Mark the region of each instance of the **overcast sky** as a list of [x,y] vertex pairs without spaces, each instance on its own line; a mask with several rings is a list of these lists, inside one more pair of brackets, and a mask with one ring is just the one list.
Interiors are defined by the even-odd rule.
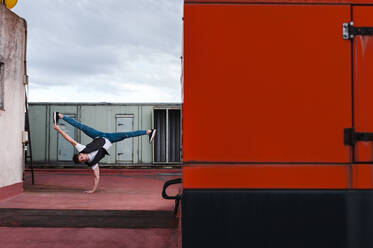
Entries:
[[11,10],[27,20],[28,26],[27,62],[29,79],[29,101],[38,102],[181,102],[181,85],[180,81],[181,69],[180,57],[182,52],[182,14],[183,0],[18,0],[18,4]]

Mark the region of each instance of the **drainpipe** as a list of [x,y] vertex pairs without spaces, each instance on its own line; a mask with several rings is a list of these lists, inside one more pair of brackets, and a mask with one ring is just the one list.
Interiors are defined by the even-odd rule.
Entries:
[[[24,59],[24,79],[23,79],[25,94],[25,104],[24,108],[27,112],[28,124],[28,141],[29,145],[28,145],[30,157],[31,169],[32,179],[32,183],[34,186],[34,173],[33,164],[31,140],[31,132],[29,122],[28,103],[28,86],[29,80],[27,73],[27,22],[26,20],[22,18],[23,22],[24,20],[25,32],[24,51],[24,56],[23,61]],[[24,162],[24,168],[26,168],[26,163],[27,158],[25,157]],[[27,155],[24,151],[24,156],[27,156]]]

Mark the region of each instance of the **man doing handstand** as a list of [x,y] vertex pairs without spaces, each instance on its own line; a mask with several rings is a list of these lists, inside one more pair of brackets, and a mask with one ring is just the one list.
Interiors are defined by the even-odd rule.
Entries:
[[[94,184],[92,189],[84,192],[89,193],[94,193],[98,187],[100,176],[98,162],[107,155],[109,155],[108,150],[112,145],[112,143],[118,142],[127,138],[139,136],[144,135],[149,135],[149,143],[152,143],[156,133],[156,129],[142,130],[135,131],[129,132],[121,132],[107,133],[96,130],[77,121],[71,117],[62,115],[58,112],[54,112],[53,115],[54,128],[59,133],[70,143],[78,150],[79,154],[73,155],[73,161],[77,164],[84,162],[93,169],[94,177]],[[93,141],[85,146],[77,142],[68,135],[57,125],[60,118],[68,123],[84,132],[87,135],[93,139]]]

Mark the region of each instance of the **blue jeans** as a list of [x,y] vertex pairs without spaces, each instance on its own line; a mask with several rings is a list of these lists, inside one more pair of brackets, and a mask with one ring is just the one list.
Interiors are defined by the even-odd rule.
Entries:
[[84,132],[87,135],[93,139],[97,137],[102,137],[106,138],[112,143],[114,143],[122,140],[127,138],[139,136],[144,135],[146,135],[146,130],[141,130],[129,132],[121,132],[107,133],[96,130],[92,128],[77,121],[73,118],[68,116],[64,116],[63,119],[65,121]]

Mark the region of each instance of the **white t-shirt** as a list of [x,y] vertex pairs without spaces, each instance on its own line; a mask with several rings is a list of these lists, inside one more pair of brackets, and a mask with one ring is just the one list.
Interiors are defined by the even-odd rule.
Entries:
[[[105,139],[105,143],[103,147],[107,152],[112,145],[112,144],[108,139],[104,138]],[[86,148],[86,146],[79,143],[78,142],[75,146],[75,147],[79,153],[80,152]],[[88,154],[89,159],[88,163],[89,162],[93,161],[94,158],[98,152],[98,150],[95,151]],[[93,170],[97,168],[98,167],[98,163],[95,164],[95,165],[91,167]]]

